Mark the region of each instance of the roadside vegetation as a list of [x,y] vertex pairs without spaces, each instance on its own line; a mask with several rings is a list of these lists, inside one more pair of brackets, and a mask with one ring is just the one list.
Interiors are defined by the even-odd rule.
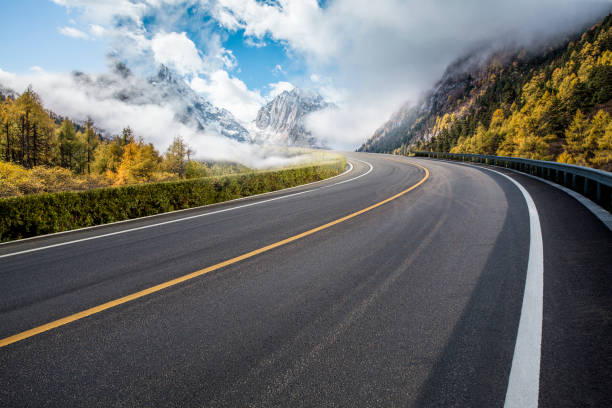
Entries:
[[0,197],[7,197],[38,193],[67,191],[194,178],[243,172],[249,169],[236,163],[202,162],[192,159],[195,152],[179,137],[175,138],[166,151],[161,154],[151,144],[136,136],[129,127],[124,128],[121,134],[105,139],[97,132],[91,119],[82,124],[77,124],[68,119],[60,117],[44,109],[36,93],[29,87],[21,96],[0,94]]
[[551,53],[545,62],[534,65],[523,75],[519,77],[513,73],[513,66],[507,67],[491,66],[488,91],[479,97],[479,105],[487,105],[489,114],[485,115],[474,112],[460,119],[448,114],[438,119],[438,135],[421,147],[427,149],[439,149],[456,153],[489,154],[555,161],[612,170],[612,122],[611,118],[612,78],[612,15],[601,23],[583,34],[580,39],[570,42],[562,52]]
[[408,115],[410,127],[402,130],[402,134],[370,141],[361,148],[365,151],[405,153],[419,150],[443,152],[483,154],[555,161],[586,166],[612,171],[612,14],[599,23],[562,45],[545,49],[538,52],[523,50],[515,52],[503,50],[491,56],[487,65],[464,72],[453,72],[434,94],[430,108],[420,112],[416,106]]
[[4,241],[63,231],[209,204],[321,180],[341,173],[347,164],[344,157],[328,152],[285,148],[281,153],[286,160],[274,169],[256,170],[234,162],[200,161],[193,159],[195,153],[178,135],[161,155],[153,145],[134,135],[129,127],[124,128],[121,134],[106,139],[98,133],[91,118],[81,125],[44,109],[37,94],[29,88],[19,96],[0,90],[0,241]]
[[263,171],[253,171],[231,175],[202,177],[175,181],[92,189],[84,191],[33,194],[0,199],[0,242],[102,224],[210,204],[290,187],[325,179],[340,174],[346,167],[345,157],[330,154],[325,161],[305,163],[297,167]]

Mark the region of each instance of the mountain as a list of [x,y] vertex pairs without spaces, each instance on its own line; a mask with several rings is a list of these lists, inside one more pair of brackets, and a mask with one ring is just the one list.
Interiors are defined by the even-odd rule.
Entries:
[[95,77],[79,72],[73,73],[74,80],[84,88],[96,93],[100,99],[116,99],[128,104],[137,105],[154,105],[171,107],[177,121],[201,131],[211,131],[239,141],[248,141],[249,133],[234,117],[229,111],[216,107],[195,92],[181,79],[175,76],[173,72],[163,64],[152,78],[145,79],[135,75],[122,63],[118,62],[114,65],[111,73]]
[[317,140],[312,135],[304,126],[304,117],[310,113],[335,106],[326,102],[321,95],[294,87],[292,91],[284,91],[260,109],[255,120],[256,131],[254,137],[254,141],[261,143],[314,147],[321,146],[321,142]]
[[534,50],[506,48],[486,52],[482,50],[463,57],[449,66],[438,83],[414,105],[404,105],[360,147],[359,151],[404,153],[412,149],[490,154],[567,162],[610,170],[612,163],[612,14],[599,23],[559,44]]
[[168,68],[162,65],[156,75],[148,81],[161,92],[161,98],[165,101],[172,101],[177,109],[177,119],[182,123],[195,125],[200,130],[213,130],[225,136],[241,141],[246,141],[249,136],[248,131],[241,125],[238,122],[230,112],[225,109],[216,107],[193,91],[184,81],[176,78]]

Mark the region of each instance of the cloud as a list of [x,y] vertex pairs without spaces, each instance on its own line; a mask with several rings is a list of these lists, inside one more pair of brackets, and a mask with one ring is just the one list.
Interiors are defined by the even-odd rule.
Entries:
[[284,81],[280,81],[278,82],[269,84],[268,87],[270,88],[270,92],[268,94],[268,99],[272,99],[278,95],[285,91],[290,91],[295,88],[295,86],[289,82]]
[[163,64],[173,69],[182,75],[189,74],[195,74],[203,71],[205,65],[194,43],[187,36],[185,32],[179,33],[174,32],[168,33],[162,32],[154,35],[151,41],[151,47],[154,59],[158,64]]
[[66,26],[64,27],[58,27],[58,31],[62,34],[66,36],[78,39],[88,39],[89,37],[86,33],[73,27],[70,27]]
[[104,27],[100,25],[96,24],[91,24],[90,27],[90,33],[95,37],[99,37],[105,34],[106,31]]
[[[261,94],[256,90],[249,90],[239,78],[238,63],[233,53],[223,45],[228,31],[243,33],[244,43],[252,48],[272,42],[283,46],[290,60],[300,66],[303,75],[290,78],[291,83],[312,88],[337,105],[338,109],[310,116],[308,122],[315,135],[326,139],[331,146],[358,147],[397,108],[408,100],[414,101],[440,77],[450,62],[475,49],[516,45],[533,46],[580,29],[610,10],[610,2],[593,0],[428,0],[334,0],[321,7],[317,0],[66,0],[52,0],[80,13],[79,21],[104,27],[113,45],[114,53],[125,60],[145,66],[153,61],[166,63],[188,78],[192,86],[242,119],[250,117]],[[271,95],[284,88],[279,83],[269,85]],[[242,72],[249,72],[249,66],[242,66]]]
[[260,107],[264,103],[264,99],[258,92],[249,90],[244,82],[235,77],[231,77],[225,70],[217,70],[209,75],[207,80],[200,77],[194,77],[190,84],[195,91],[201,94],[215,105],[228,110],[233,113],[236,118],[244,124],[248,124],[254,120]]
[[[101,76],[81,74],[58,74],[39,71],[26,75],[16,75],[0,69],[0,83],[14,90],[22,91],[31,84],[46,108],[77,121],[83,121],[90,116],[98,128],[106,130],[108,135],[119,134],[123,128],[129,125],[137,136],[143,136],[146,142],[151,142],[163,153],[174,137],[180,134],[196,152],[197,159],[237,161],[249,166],[261,168],[291,164],[295,159],[282,152],[265,150],[260,146],[243,143],[221,136],[213,130],[200,131],[194,127],[176,120],[177,108],[171,100],[161,104],[151,96],[156,92],[148,88],[148,82],[132,75],[126,76],[112,73]],[[142,94],[142,98],[131,103],[117,98],[115,94],[126,89],[134,89]]]
[[285,72],[280,64],[277,64],[272,70],[273,73],[276,74],[285,74]]
[[[317,136],[336,139],[338,144],[356,147],[368,137],[398,107],[407,100],[416,100],[422,92],[430,88],[452,61],[466,53],[483,46],[536,45],[555,37],[577,30],[610,10],[610,2],[575,0],[498,0],[494,2],[487,0],[450,1],[446,0],[381,0],[374,3],[368,0],[335,0],[323,8],[314,0],[280,0],[276,2],[262,2],[254,0],[219,0],[214,3],[212,14],[228,30],[244,30],[245,35],[261,38],[268,37],[284,44],[291,52],[304,57],[309,73],[330,78],[323,86],[316,76],[311,78],[311,85],[339,100],[339,110],[320,115],[321,123],[310,122]],[[337,126],[338,122],[350,126],[350,131],[341,131]]]
[[257,48],[267,47],[267,43],[264,40],[251,37],[245,37],[244,42],[247,46]]
[[[142,17],[150,7],[144,2],[134,2],[130,0],[51,0],[57,4],[63,6],[69,9],[75,9],[81,12],[84,19],[104,25],[110,25],[116,22],[117,18],[130,19],[139,23]],[[157,6],[162,5],[163,1],[151,2],[158,3]]]

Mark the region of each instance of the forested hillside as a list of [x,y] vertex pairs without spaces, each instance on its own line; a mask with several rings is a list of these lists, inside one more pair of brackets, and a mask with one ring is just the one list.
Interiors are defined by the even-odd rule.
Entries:
[[180,137],[176,138],[164,154],[160,154],[153,145],[134,135],[130,128],[126,127],[120,135],[105,138],[100,135],[91,119],[82,124],[78,124],[44,109],[38,96],[30,86],[20,95],[0,87],[0,197],[12,196],[32,193],[77,190],[116,185],[199,177],[245,171],[246,167],[230,163],[207,164],[192,160],[193,152]]
[[430,93],[416,106],[403,108],[393,116],[406,117],[403,121],[391,121],[381,127],[359,150],[367,151],[405,153],[410,150],[425,150],[488,154],[558,161],[612,170],[612,14],[582,34],[567,41],[561,46],[538,51],[517,50],[513,51],[503,50],[490,54],[483,63],[473,54],[450,66],[442,79]]

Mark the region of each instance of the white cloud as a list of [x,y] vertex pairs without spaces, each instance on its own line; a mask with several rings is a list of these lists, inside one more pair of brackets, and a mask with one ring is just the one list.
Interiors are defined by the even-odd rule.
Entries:
[[156,63],[166,65],[175,70],[181,75],[190,74],[195,74],[203,71],[204,67],[203,61],[194,43],[187,36],[185,32],[179,33],[173,32],[169,33],[161,32],[154,35],[151,41],[151,48],[153,52],[154,59]]
[[260,48],[268,46],[267,45],[267,44],[264,40],[251,37],[246,37],[244,41],[244,43],[248,46],[256,48]]
[[[334,0],[322,9],[316,0],[280,0],[276,3],[253,0],[218,0],[213,6],[213,14],[222,25],[231,30],[244,29],[245,35],[261,38],[268,36],[286,45],[289,50],[306,60],[310,73],[317,73],[310,79],[319,90],[341,101],[340,109],[325,114],[338,117],[335,121],[322,119],[320,124],[313,123],[320,135],[331,139],[335,133],[339,143],[352,142],[356,148],[398,107],[408,99],[416,100],[423,90],[429,89],[440,76],[447,65],[460,56],[479,46],[515,43],[527,45],[581,28],[583,24],[598,16],[602,18],[605,8],[609,8],[609,2],[586,2],[579,0],[500,0],[493,2],[486,0],[455,1],[439,0],[382,0],[375,2],[368,0]],[[337,129],[336,123],[346,123],[352,131],[344,132]],[[332,78],[321,84],[316,75]],[[323,122],[330,127],[324,130]],[[352,114],[353,120],[347,120]]]
[[96,24],[91,24],[90,27],[90,33],[95,37],[99,37],[105,34],[106,31],[104,27],[100,25]]
[[88,39],[89,37],[87,34],[80,30],[73,27],[70,27],[67,26],[63,27],[58,27],[58,31],[62,34],[66,36],[78,39]]
[[226,109],[233,113],[236,118],[244,124],[248,124],[254,120],[260,107],[264,103],[264,99],[258,92],[249,90],[244,82],[235,77],[231,77],[225,70],[217,70],[209,75],[209,79],[207,80],[200,77],[194,77],[190,84],[195,91],[201,94],[215,105]]
[[[36,72],[26,75],[16,75],[0,69],[0,83],[14,90],[23,91],[30,83],[39,95],[45,107],[76,121],[84,121],[88,116],[93,119],[97,127],[105,130],[111,134],[119,134],[124,127],[129,125],[137,136],[142,136],[146,142],[152,142],[162,153],[171,142],[174,136],[181,135],[196,152],[196,157],[200,159],[237,161],[252,167],[264,167],[288,165],[294,160],[281,152],[267,151],[256,145],[241,143],[218,134],[213,131],[200,131],[190,126],[177,121],[175,108],[170,102],[163,105],[152,103],[128,103],[117,99],[114,95],[117,90],[138,84],[130,82],[143,80],[132,77],[108,76],[100,83],[100,77],[96,76],[75,77],[69,74],[55,74],[44,72]],[[140,88],[147,86],[145,82],[139,82]]]
[[295,88],[295,86],[289,82],[284,81],[280,81],[278,82],[269,84],[268,87],[270,88],[270,92],[268,94],[268,99],[272,99],[278,95],[285,91],[290,91]]
[[273,73],[276,74],[285,74],[285,72],[280,64],[277,64],[272,70]]
[[75,9],[79,10],[87,21],[93,21],[104,25],[113,23],[117,17],[128,18],[139,23],[148,8],[147,4],[143,2],[134,2],[130,0],[51,0],[56,4],[67,7],[69,9]]
[[[477,47],[485,45],[508,45],[510,41],[526,45],[577,29],[609,9],[609,1],[559,0],[469,0],[463,1],[423,0],[333,0],[322,9],[317,0],[281,0],[275,1],[239,0],[52,0],[58,4],[81,11],[81,17],[76,20],[105,27],[117,53],[128,60],[153,58],[156,63],[164,62],[192,80],[191,84],[242,118],[249,117],[260,94],[245,87],[243,81],[227,73],[239,74],[236,58],[230,50],[224,48],[222,39],[210,25],[198,25],[199,35],[198,47],[183,33],[178,34],[181,18],[188,6],[198,5],[198,10],[211,14],[218,24],[230,30],[244,30],[245,44],[256,47],[272,41],[278,41],[296,61],[306,61],[305,78],[290,78],[297,85],[309,84],[340,107],[336,110],[313,116],[308,120],[316,134],[340,145],[357,147],[398,107],[408,99],[415,100],[439,78],[446,66],[456,58]],[[142,21],[145,15],[155,15],[156,24],[146,28]],[[340,131],[337,124],[345,124],[351,131]],[[271,85],[271,94],[278,89]]]

